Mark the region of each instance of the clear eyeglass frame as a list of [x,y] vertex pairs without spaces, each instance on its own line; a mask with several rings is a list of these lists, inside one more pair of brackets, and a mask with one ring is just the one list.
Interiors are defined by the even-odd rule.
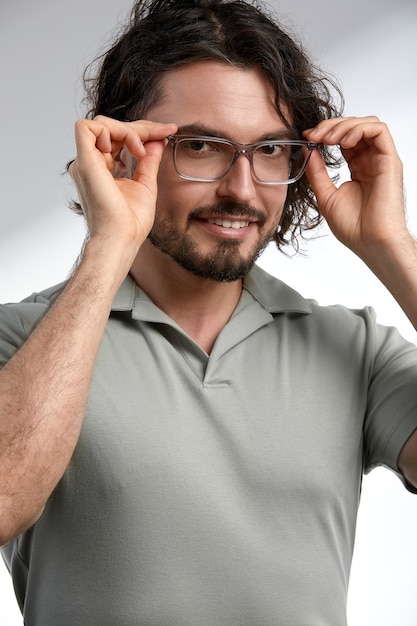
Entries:
[[[172,153],[173,157],[174,167],[178,175],[183,179],[198,182],[215,182],[221,179],[227,175],[239,157],[243,155],[247,157],[250,163],[252,176],[257,182],[267,185],[288,185],[297,182],[303,175],[312,153],[320,145],[316,143],[304,140],[295,140],[291,139],[277,140],[267,140],[251,144],[242,144],[236,143],[224,138],[205,136],[192,136],[176,134],[167,137],[168,142],[172,145],[173,149]],[[225,145],[233,149],[233,155],[224,171],[219,175],[213,178],[194,176],[183,173],[178,166],[177,151],[178,147],[181,143],[188,141],[205,141],[218,144]],[[253,160],[253,156],[256,150],[263,147],[278,146],[284,145],[298,148],[302,151],[304,158],[299,170],[295,176],[282,180],[265,180],[257,176],[254,166]]]

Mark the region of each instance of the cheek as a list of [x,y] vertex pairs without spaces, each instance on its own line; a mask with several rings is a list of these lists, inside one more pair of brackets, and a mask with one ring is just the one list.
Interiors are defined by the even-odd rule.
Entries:
[[287,192],[288,186],[278,186],[265,192],[262,199],[263,205],[265,208],[268,216],[268,220],[272,222],[278,223],[280,219],[283,212],[284,207],[287,196]]
[[170,208],[175,209],[182,203],[181,197],[180,184],[181,179],[175,171],[172,160],[172,155],[166,152],[164,154],[159,168],[157,180],[158,189],[157,202],[157,210],[170,210]]
[[181,178],[178,175],[175,170],[173,162],[172,154],[169,150],[169,147],[167,147],[164,152],[159,167],[157,180],[158,184],[158,189],[162,188],[165,185],[171,185]]
[[179,223],[186,222],[191,211],[195,208],[201,205],[201,201],[205,195],[207,201],[207,192],[206,194],[194,184],[179,177],[175,172],[170,171],[165,172],[162,168],[159,173],[158,180],[157,211],[160,215],[164,214],[168,219],[172,219]]
[[171,159],[169,155],[164,155],[159,169],[157,182],[158,186],[158,190],[157,207],[169,211],[175,211],[178,216],[180,212],[190,213],[193,209],[200,207],[210,205],[216,202],[216,189],[214,184],[188,181],[180,177],[175,170]]

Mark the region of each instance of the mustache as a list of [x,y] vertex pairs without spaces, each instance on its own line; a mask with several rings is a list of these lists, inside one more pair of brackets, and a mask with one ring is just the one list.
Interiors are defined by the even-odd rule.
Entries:
[[229,202],[218,203],[197,208],[193,210],[189,216],[189,222],[193,219],[206,219],[216,217],[228,216],[248,218],[257,222],[262,226],[266,221],[266,217],[264,213],[248,204],[232,202],[228,201]]

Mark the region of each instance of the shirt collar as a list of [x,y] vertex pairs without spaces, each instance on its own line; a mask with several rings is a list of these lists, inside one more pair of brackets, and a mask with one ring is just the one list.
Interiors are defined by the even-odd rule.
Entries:
[[135,301],[136,295],[136,291],[137,287],[135,283],[132,278],[128,275],[120,287],[113,302],[112,311],[128,311],[133,309]]
[[[277,313],[290,312],[302,314],[307,314],[311,313],[311,308],[309,303],[300,294],[283,282],[272,276],[256,265],[255,265],[244,279],[244,289],[251,294],[251,296],[261,304],[264,309],[271,313]],[[118,291],[114,300],[112,308],[113,311],[130,311],[134,309],[135,305],[135,301],[139,296],[141,300],[148,299],[145,295],[137,286],[130,276],[127,276]]]
[[309,302],[302,297],[299,293],[285,283],[274,277],[263,270],[259,266],[255,265],[244,280],[244,287],[265,309],[271,313],[279,313],[290,312],[304,314],[310,314],[312,310]]

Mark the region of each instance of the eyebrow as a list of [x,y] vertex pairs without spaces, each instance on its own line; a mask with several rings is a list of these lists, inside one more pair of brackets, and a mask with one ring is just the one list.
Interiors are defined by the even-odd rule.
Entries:
[[[190,124],[179,127],[177,134],[179,135],[200,136],[204,136],[233,141],[223,133],[209,127],[199,124]],[[298,139],[298,136],[294,129],[292,132],[291,129],[283,129],[278,131],[267,133],[257,139],[256,143],[271,140],[289,140]]]

